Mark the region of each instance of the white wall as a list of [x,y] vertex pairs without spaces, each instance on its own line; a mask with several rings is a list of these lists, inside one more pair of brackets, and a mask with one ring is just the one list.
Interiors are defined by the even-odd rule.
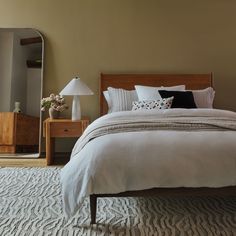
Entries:
[[26,113],[27,95],[27,68],[26,61],[28,57],[28,48],[21,45],[20,42],[20,37],[16,34],[18,33],[14,33],[13,48],[13,55],[12,70],[11,91],[11,111],[13,111],[15,106],[15,102],[19,102],[21,103],[21,107],[22,113]]
[[4,112],[8,112],[11,110],[10,105],[11,88],[12,68],[13,47],[13,33],[11,32],[0,32],[0,111]]
[[27,106],[26,113],[29,115],[39,117],[40,115],[40,103],[41,95],[40,91],[41,85],[41,69],[33,68],[29,68],[27,71]]

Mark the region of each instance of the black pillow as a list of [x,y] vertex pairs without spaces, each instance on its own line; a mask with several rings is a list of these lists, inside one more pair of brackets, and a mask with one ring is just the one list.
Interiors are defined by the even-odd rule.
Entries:
[[197,107],[194,100],[193,93],[190,91],[173,91],[159,90],[159,92],[162,98],[166,98],[174,96],[174,97],[171,108],[197,108]]

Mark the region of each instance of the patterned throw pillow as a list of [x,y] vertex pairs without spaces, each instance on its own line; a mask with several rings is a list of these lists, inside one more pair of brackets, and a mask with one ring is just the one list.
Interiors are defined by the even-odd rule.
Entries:
[[132,111],[137,110],[143,110],[162,109],[170,109],[173,101],[174,97],[168,97],[170,98],[165,98],[161,100],[157,100],[143,101],[134,101],[133,104]]

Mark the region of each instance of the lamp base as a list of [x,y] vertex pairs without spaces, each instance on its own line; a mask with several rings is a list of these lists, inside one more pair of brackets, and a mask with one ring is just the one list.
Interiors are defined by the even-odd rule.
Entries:
[[74,95],[72,105],[72,121],[82,120],[81,119],[81,115],[80,102],[79,97],[78,95]]

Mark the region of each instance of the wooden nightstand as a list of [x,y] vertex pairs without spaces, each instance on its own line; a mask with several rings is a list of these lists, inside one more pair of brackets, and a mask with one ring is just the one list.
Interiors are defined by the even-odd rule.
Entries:
[[58,137],[80,137],[86,128],[89,124],[89,119],[87,118],[82,118],[81,120],[77,121],[73,121],[69,119],[51,119],[49,118],[44,121],[44,137],[46,137],[46,155],[47,165],[51,165],[53,162],[54,148],[55,138]]

